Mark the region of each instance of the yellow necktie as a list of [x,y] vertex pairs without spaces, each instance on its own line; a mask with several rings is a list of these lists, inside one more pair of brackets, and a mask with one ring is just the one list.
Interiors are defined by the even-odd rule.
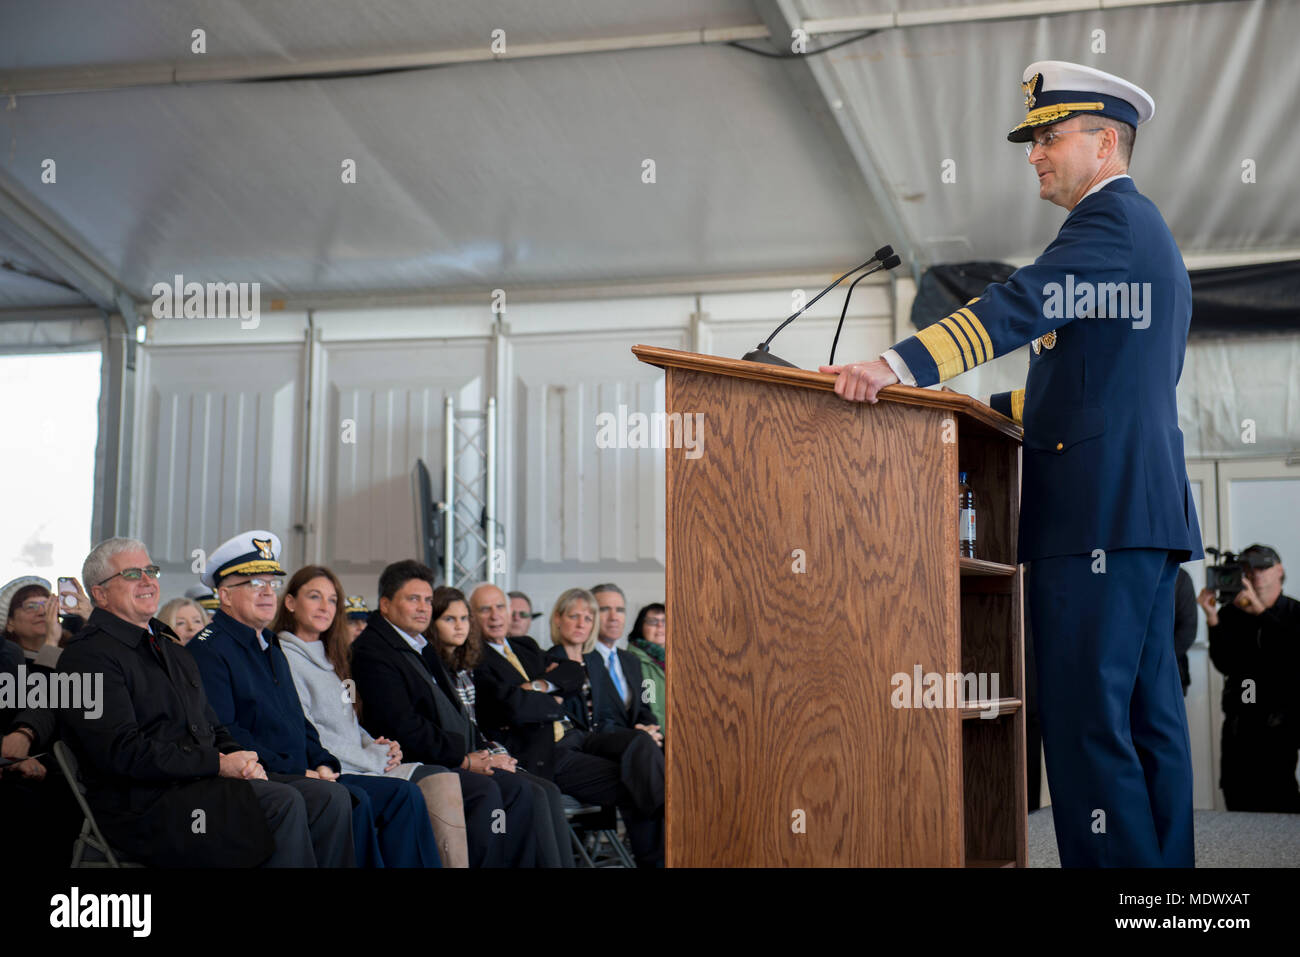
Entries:
[[[527,680],[531,680],[521,663],[506,640],[503,644],[503,653],[508,662]],[[553,734],[555,743],[560,741],[564,733],[562,722],[556,721],[553,724]]]

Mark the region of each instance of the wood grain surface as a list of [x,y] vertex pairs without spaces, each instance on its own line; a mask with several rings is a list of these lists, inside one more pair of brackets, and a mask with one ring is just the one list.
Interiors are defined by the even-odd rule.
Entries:
[[[679,449],[667,449],[668,725],[675,729],[667,754],[666,854],[670,866],[1024,866],[1026,829],[1021,574],[1016,562],[1020,428],[966,395],[896,386],[882,391],[878,405],[846,403],[833,394],[833,376],[638,345],[638,358],[665,368],[667,412],[703,414],[702,455],[691,460]],[[894,675],[913,677],[917,665],[925,673],[994,672],[1000,677],[998,718],[986,719],[970,708],[895,707]],[[957,473],[959,464],[971,473],[979,510],[977,561],[958,558]]]
[[[688,461],[681,450],[668,450],[668,595],[671,608],[667,724],[681,731],[670,741],[667,810],[668,861],[671,866],[958,865],[962,864],[961,721],[957,710],[892,707],[892,675],[955,671],[959,663],[955,444],[942,441],[944,410],[895,404],[856,405],[822,391],[774,388],[762,381],[670,368],[667,386],[667,410],[704,413],[703,455]],[[803,551],[806,571],[796,573],[797,548]]]

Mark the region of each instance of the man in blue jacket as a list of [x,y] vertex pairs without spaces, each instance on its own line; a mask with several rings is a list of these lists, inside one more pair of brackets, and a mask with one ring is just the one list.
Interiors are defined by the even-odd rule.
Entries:
[[896,345],[874,361],[821,368],[838,376],[835,391],[848,400],[875,402],[880,389],[895,383],[927,387],[1031,342],[1032,351],[1025,389],[993,396],[991,406],[1024,425],[1018,560],[1029,565],[1027,593],[1035,650],[1043,737],[1058,847],[1063,866],[1193,866],[1191,750],[1172,638],[1174,588],[1178,565],[1203,554],[1185,463],[1175,400],[1191,314],[1191,285],[1174,239],[1155,206],[1137,191],[1127,171],[1137,125],[1154,115],[1152,97],[1128,81],[1086,66],[1044,60],[1027,67],[1021,84],[1027,116],[1007,137],[1025,145],[1043,199],[1070,210],[1056,238],[1036,260],[952,314]]
[[269,771],[335,781],[352,793],[353,831],[357,863],[361,867],[439,867],[441,862],[420,790],[408,781],[394,778],[340,773],[340,762],[322,746],[317,731],[305,715],[277,635],[267,629],[277,612],[277,597],[284,572],[278,562],[279,538],[268,531],[256,530],[237,535],[213,551],[203,578],[219,597],[219,607],[210,624],[186,646],[197,663],[208,699],[220,720],[243,747],[256,752],[262,765]]

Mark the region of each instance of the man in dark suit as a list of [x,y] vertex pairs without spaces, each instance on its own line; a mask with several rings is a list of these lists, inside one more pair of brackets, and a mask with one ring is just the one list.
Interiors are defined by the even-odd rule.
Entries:
[[508,749],[529,772],[551,779],[555,776],[553,744],[563,736],[563,697],[577,691],[585,679],[582,666],[572,661],[547,663],[537,643],[529,636],[508,637],[509,607],[505,593],[495,585],[483,584],[475,588],[469,598],[470,611],[483,638],[484,655],[474,674],[478,697],[476,705],[480,726]]
[[423,634],[430,624],[434,577],[432,571],[418,562],[406,560],[387,566],[379,579],[379,611],[370,615],[366,628],[352,645],[352,670],[362,707],[361,722],[370,734],[401,741],[406,759],[450,768],[460,777],[471,867],[531,867],[537,862],[537,839],[533,831],[534,813],[532,788],[512,773],[493,769],[493,756],[485,750],[471,750],[474,738],[443,663]]
[[532,772],[552,779],[562,792],[585,803],[621,808],[639,866],[663,866],[663,761],[661,749],[617,733],[595,734],[583,719],[579,727],[563,709],[564,699],[577,700],[588,681],[587,667],[563,656],[545,656],[530,636],[508,637],[509,614],[506,594],[495,585],[481,584],[470,595],[470,611],[483,639],[483,658],[474,674],[479,696],[477,707],[481,726],[523,759]]
[[875,402],[880,389],[895,383],[926,387],[1031,343],[1027,388],[990,397],[990,406],[1024,425],[1018,561],[1033,564],[1026,593],[1035,646],[1041,723],[1058,848],[1063,866],[1193,866],[1194,854],[1190,742],[1174,652],[1174,594],[1178,564],[1203,555],[1178,422],[1176,394],[1191,317],[1191,285],[1180,253],[1157,207],[1137,190],[1127,171],[1137,127],[1155,113],[1151,96],[1125,79],[1079,64],[1045,60],[1029,65],[1021,78],[1027,116],[1006,138],[1025,145],[1042,198],[1069,210],[1057,236],[1036,261],[986,288],[978,298],[869,361],[820,369],[838,375],[834,391],[847,400]]
[[103,713],[97,716],[76,708],[63,708],[59,716],[69,745],[78,758],[89,801],[108,840],[130,859],[165,866],[350,866],[353,861],[347,796],[318,782],[270,780],[256,753],[244,749],[217,719],[203,691],[197,668],[168,627],[154,617],[159,599],[158,571],[141,542],[112,538],[94,548],[82,570],[95,606],[85,627],[67,647],[59,663],[60,673],[103,675]]
[[599,617],[596,649],[585,656],[592,685],[593,705],[597,730],[603,731],[614,727],[639,729],[649,734],[662,745],[662,733],[648,701],[651,683],[644,679],[639,660],[629,652],[617,648],[626,620],[626,598],[621,588],[612,582],[594,586],[592,592],[598,604]]

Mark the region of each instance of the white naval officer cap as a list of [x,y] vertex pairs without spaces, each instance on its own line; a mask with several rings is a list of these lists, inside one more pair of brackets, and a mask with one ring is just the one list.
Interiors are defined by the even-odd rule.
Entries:
[[1072,116],[1087,113],[1104,116],[1127,123],[1135,128],[1154,116],[1154,101],[1148,93],[1125,79],[1088,66],[1062,61],[1048,60],[1031,63],[1024,71],[1021,84],[1026,112],[1025,119],[1008,134],[1008,141],[1027,142],[1032,139],[1034,128],[1059,122]]
[[273,533],[266,530],[253,530],[240,533],[220,545],[209,557],[201,580],[212,588],[218,587],[221,580],[230,575],[261,575],[270,574],[282,576],[286,574],[278,562],[278,555],[281,549],[281,540]]

